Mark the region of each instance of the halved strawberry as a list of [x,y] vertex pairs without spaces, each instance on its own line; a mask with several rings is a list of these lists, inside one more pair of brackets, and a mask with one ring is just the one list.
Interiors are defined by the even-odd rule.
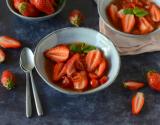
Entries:
[[101,77],[99,81],[101,85],[102,84],[103,84],[107,82],[108,81],[108,77],[106,76],[102,76],[104,77]]
[[5,60],[6,55],[5,54],[3,50],[1,48],[0,50],[0,63],[4,62]]
[[118,17],[121,19],[126,15],[123,13],[124,9],[122,9],[118,11]]
[[85,61],[86,59],[87,69],[89,72],[91,71],[94,71],[99,65],[101,62],[102,56],[102,52],[101,54],[100,50],[96,49],[98,50],[93,50],[89,51],[87,55],[86,56]]
[[91,79],[90,84],[92,88],[95,88],[99,86],[99,83],[97,79]]
[[33,5],[39,10],[49,15],[55,12],[55,9],[52,5],[51,1],[49,0],[30,0]]
[[130,90],[137,90],[144,87],[144,83],[132,81],[127,81],[129,82],[124,82],[123,85],[124,87]]
[[140,19],[139,17],[139,29],[141,33],[141,34],[145,34],[150,32],[154,30],[154,28],[145,17],[141,17]]
[[110,5],[109,6],[107,9],[109,16],[110,18],[111,16],[111,20],[113,21],[113,24],[117,24],[118,20],[117,16],[118,18],[118,7],[116,5],[112,4]]
[[135,25],[135,19],[134,15],[128,14],[126,14],[126,16],[125,14],[121,20],[122,22],[122,27],[124,32],[129,33],[132,31]]
[[79,62],[80,56],[80,55],[81,54],[77,53],[75,54],[69,59],[65,65],[66,69],[67,76],[71,76],[72,74],[76,72],[75,64],[78,60]]
[[83,90],[87,88],[88,84],[88,80],[87,75],[85,71],[79,71],[81,72],[77,72],[73,74],[71,78],[73,83],[74,89],[79,90]]
[[69,48],[65,45],[59,45],[50,49],[45,52],[45,56],[51,60],[57,62],[63,62],[67,60],[69,56]]
[[89,73],[89,78],[92,79],[97,79],[99,77],[94,73]]
[[150,13],[153,21],[156,22],[160,22],[160,8],[154,4],[152,4],[150,8]]
[[22,2],[18,4],[18,9],[21,14],[25,16],[31,17],[35,17],[39,15],[39,11],[31,4],[28,2]]
[[57,5],[56,0],[49,0],[51,4],[55,7],[57,7]]
[[0,46],[4,48],[20,48],[21,46],[21,45],[20,41],[17,40],[8,36],[0,36]]
[[131,32],[136,35],[142,34],[141,33],[139,29],[135,29]]
[[142,0],[140,1],[144,4],[142,5],[150,5],[151,3],[151,1],[149,0]]
[[124,9],[133,8],[136,6],[135,3],[128,1],[129,2],[124,2],[122,5],[123,10]]
[[149,86],[153,89],[160,92],[160,73],[159,73],[155,71],[149,71],[147,74],[147,78]]
[[22,2],[28,2],[28,0],[14,0],[13,3],[14,3],[14,7],[18,10],[18,5]]
[[106,60],[103,58],[100,64],[96,70],[95,73],[98,77],[101,77],[106,71],[108,66],[106,65],[108,65]]
[[53,74],[52,78],[53,76],[53,81],[57,81],[61,79],[62,77],[66,72],[66,70],[64,66],[64,63],[58,63],[54,65],[53,68]]
[[22,2],[18,4],[18,10],[22,15],[30,17],[34,17],[39,16],[39,12],[35,7],[35,6],[28,2]]
[[143,107],[144,103],[144,94],[141,92],[137,92],[135,96],[133,96],[132,101],[132,112],[134,115],[138,115]]
[[62,87],[65,88],[72,88],[73,85],[71,81],[67,76],[63,76],[62,79]]
[[85,69],[84,65],[81,59],[80,59],[75,62],[75,66],[77,70],[84,71]]

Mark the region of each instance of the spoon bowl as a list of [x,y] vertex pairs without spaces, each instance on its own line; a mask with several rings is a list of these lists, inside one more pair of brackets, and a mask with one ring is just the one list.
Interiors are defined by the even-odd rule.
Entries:
[[20,60],[21,66],[25,71],[29,71],[33,69],[35,65],[34,62],[34,56],[32,52],[29,48],[25,47],[22,51],[20,57],[21,57]]

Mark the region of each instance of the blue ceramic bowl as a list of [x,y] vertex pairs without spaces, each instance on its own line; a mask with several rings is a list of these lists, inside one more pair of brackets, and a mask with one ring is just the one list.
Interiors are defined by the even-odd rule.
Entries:
[[28,17],[24,16],[17,12],[18,11],[14,8],[13,4],[13,0],[6,0],[7,5],[10,11],[15,15],[23,19],[30,21],[39,21],[46,20],[55,16],[61,12],[66,4],[66,1],[68,0],[64,0],[63,2],[55,13],[48,15],[37,17]]
[[[41,77],[48,85],[57,90],[60,92],[68,94],[87,94],[96,92],[106,88],[112,84],[116,78],[119,72],[120,66],[120,58],[118,53],[116,49],[111,40],[107,38],[99,32],[92,29],[86,28],[65,28],[53,32],[48,35],[42,39],[40,41],[37,46],[35,50],[35,54],[34,58],[35,62],[35,67],[37,71]],[[110,67],[108,75],[109,79],[106,83],[94,89],[88,90],[83,92],[79,92],[67,90],[60,87],[50,81],[45,70],[45,58],[43,53],[48,49],[58,44],[65,43],[71,43],[76,41],[81,41],[91,45],[93,45],[99,48],[103,51],[105,56],[108,60],[110,64]]]

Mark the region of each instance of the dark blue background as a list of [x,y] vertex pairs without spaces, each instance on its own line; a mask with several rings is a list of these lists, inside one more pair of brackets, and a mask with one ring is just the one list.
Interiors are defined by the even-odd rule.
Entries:
[[[5,69],[9,69],[15,73],[17,77],[17,86],[14,90],[10,91],[5,90],[3,87],[0,87],[0,125],[118,125],[160,125],[160,97],[159,93],[153,91],[146,87],[139,91],[143,91],[145,94],[145,104],[143,110],[139,116],[133,116],[131,113],[131,98],[134,93],[126,90],[121,87],[122,82],[126,80],[134,80],[141,81],[146,83],[145,78],[146,71],[150,69],[155,69],[160,71],[160,53],[158,52],[147,54],[143,54],[136,56],[128,56],[122,57],[122,64],[120,73],[117,79],[111,86],[104,90],[94,94],[89,95],[77,96],[71,96],[62,94],[54,90],[43,82],[34,70],[34,76],[35,80],[39,93],[43,106],[45,114],[43,117],[38,117],[35,110],[31,119],[27,119],[25,116],[25,74],[20,70],[19,65],[19,60],[20,50],[4,50],[7,54],[7,59],[5,63],[0,65],[0,73]],[[40,22],[30,22],[20,19],[9,12],[9,11],[6,5],[5,0],[0,0],[0,35],[8,35],[16,38],[22,41],[23,45],[32,48],[33,52],[35,47],[39,40],[49,33],[60,28],[62,28],[70,26],[67,19],[68,14],[70,10],[77,8],[82,10],[85,14],[86,18],[85,22],[82,26],[94,28],[94,29],[98,30],[98,15],[95,3],[91,0],[68,0],[67,4],[65,8],[61,13],[61,14],[49,20]]]

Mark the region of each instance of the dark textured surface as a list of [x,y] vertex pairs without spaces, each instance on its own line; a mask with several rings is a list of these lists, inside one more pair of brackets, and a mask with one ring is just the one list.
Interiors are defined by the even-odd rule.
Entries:
[[[122,57],[122,64],[120,74],[115,82],[108,88],[100,92],[94,94],[81,96],[71,96],[62,94],[54,90],[50,87],[46,85],[38,75],[34,72],[35,79],[39,92],[42,102],[45,114],[43,117],[38,117],[35,110],[32,118],[28,120],[25,116],[25,74],[20,70],[18,61],[19,59],[20,50],[6,50],[7,56],[7,61],[3,64],[0,65],[0,72],[7,68],[11,70],[16,74],[17,78],[17,87],[12,91],[7,91],[2,87],[0,87],[0,125],[160,125],[160,94],[155,92],[151,90],[147,87],[141,90],[145,93],[146,102],[144,108],[139,116],[133,116],[131,113],[131,105],[130,107],[132,93],[122,88],[121,85],[122,82],[129,79],[134,80],[145,82],[145,72],[150,69],[155,69],[160,71],[160,53],[158,52],[148,54],[144,54],[136,56],[128,56]],[[23,41],[23,46],[27,46],[32,48],[33,51],[35,47],[39,40],[49,33],[57,29],[65,27],[70,26],[67,20],[68,12],[72,9],[76,8],[80,8],[84,12],[86,16],[86,20],[83,26],[98,29],[98,15],[96,9],[96,5],[90,0],[69,0],[65,8],[61,14],[54,18],[47,21],[37,22],[29,22],[22,20],[11,14],[8,10],[4,0],[0,0],[0,35],[9,35]]]

